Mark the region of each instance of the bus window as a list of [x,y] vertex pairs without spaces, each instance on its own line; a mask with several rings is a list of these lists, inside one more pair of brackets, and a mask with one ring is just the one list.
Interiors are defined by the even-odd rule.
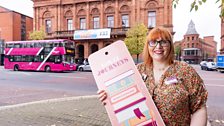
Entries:
[[61,63],[62,61],[62,57],[60,56],[54,56],[55,58],[55,63]]
[[44,43],[40,43],[41,48],[42,47],[46,47],[46,44]]
[[20,62],[22,58],[20,57],[22,56],[14,56],[13,61],[18,62]]
[[8,56],[10,62],[13,62],[13,56]]
[[74,48],[73,42],[71,42],[65,41],[65,47],[68,48]]
[[21,59],[22,62],[26,62],[26,56],[22,56]]
[[34,56],[34,62],[39,62],[40,60],[40,56]]
[[40,60],[44,60],[44,55],[41,55]]
[[15,43],[13,47],[16,48],[21,48],[21,44],[19,43]]
[[32,56],[26,56],[26,58],[25,62],[33,62],[34,61],[34,57]]
[[46,62],[55,62],[55,56],[50,56],[47,60]]
[[7,43],[6,46],[6,48],[13,48],[13,43]]
[[31,46],[30,42],[29,44],[28,42],[26,45],[26,48],[30,48]]
[[63,47],[64,46],[63,43],[60,42],[59,45],[59,47]]
[[33,48],[34,48],[34,43],[30,43],[30,47]]
[[[36,62],[41,62],[45,59],[42,58],[42,60],[40,56],[34,56],[33,59],[34,57],[33,61]],[[43,55],[42,54],[42,56],[43,56]]]
[[54,47],[59,47],[59,43],[54,43]]
[[36,48],[40,48],[41,46],[41,44],[39,43],[34,43],[34,47]]
[[46,42],[45,47],[51,47],[51,43],[47,43]]
[[25,48],[25,43],[21,43],[21,48]]

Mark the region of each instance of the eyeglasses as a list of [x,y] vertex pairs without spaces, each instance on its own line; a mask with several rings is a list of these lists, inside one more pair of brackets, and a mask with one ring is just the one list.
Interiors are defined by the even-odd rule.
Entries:
[[150,47],[156,47],[159,42],[160,46],[165,47],[169,46],[170,42],[171,41],[165,40],[161,40],[159,41],[149,41],[148,43]]

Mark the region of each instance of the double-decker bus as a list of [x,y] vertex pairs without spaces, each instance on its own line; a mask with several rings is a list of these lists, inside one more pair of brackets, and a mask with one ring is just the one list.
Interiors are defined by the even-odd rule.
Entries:
[[55,40],[43,40],[21,41],[14,41],[6,42],[5,50],[4,51],[5,55],[4,62],[4,68],[7,69],[12,69],[15,71],[23,70],[44,71],[48,72],[53,71],[71,71],[76,70],[76,66],[74,62],[75,54],[75,44],[73,41],[69,40],[62,39],[59,39]]

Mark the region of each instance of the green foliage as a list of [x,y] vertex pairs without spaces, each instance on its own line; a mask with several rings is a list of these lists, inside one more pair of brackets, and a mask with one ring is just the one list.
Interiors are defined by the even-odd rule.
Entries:
[[142,51],[144,47],[144,44],[146,40],[146,36],[148,31],[147,27],[142,23],[141,24],[137,24],[133,27],[127,31],[125,40],[124,40],[126,45],[128,49],[132,56],[133,55],[137,55],[137,63],[138,61],[138,56]]
[[[192,1],[190,11],[195,10],[196,12],[199,8],[199,6],[203,5],[204,2],[205,4],[206,0],[193,0],[193,3]],[[222,0],[221,3],[222,4],[218,7],[221,8],[220,17],[223,18],[224,16],[224,0]],[[173,3],[174,8],[176,8],[179,1],[180,0],[172,0],[172,5]],[[216,0],[215,4],[216,3],[217,3],[221,0]]]
[[45,34],[43,26],[42,28],[39,28],[41,29],[36,31],[30,32],[29,37],[30,40],[43,40],[44,39],[46,35]]
[[174,52],[177,60],[182,60],[180,59],[181,53],[181,46],[180,45],[176,45],[174,48]]
[[175,47],[174,50],[175,54],[178,55],[181,53],[181,47],[179,45]]

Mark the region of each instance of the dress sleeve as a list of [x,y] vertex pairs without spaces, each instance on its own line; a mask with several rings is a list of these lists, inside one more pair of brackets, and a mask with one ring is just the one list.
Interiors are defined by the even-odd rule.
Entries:
[[207,96],[208,98],[208,93],[206,89],[203,81],[196,71],[195,70],[194,68],[190,67],[189,68],[189,73],[190,77],[188,79],[188,77],[186,78],[188,81],[189,94],[190,102],[189,100],[190,106],[190,110],[192,114],[202,107],[205,106],[206,106]]

